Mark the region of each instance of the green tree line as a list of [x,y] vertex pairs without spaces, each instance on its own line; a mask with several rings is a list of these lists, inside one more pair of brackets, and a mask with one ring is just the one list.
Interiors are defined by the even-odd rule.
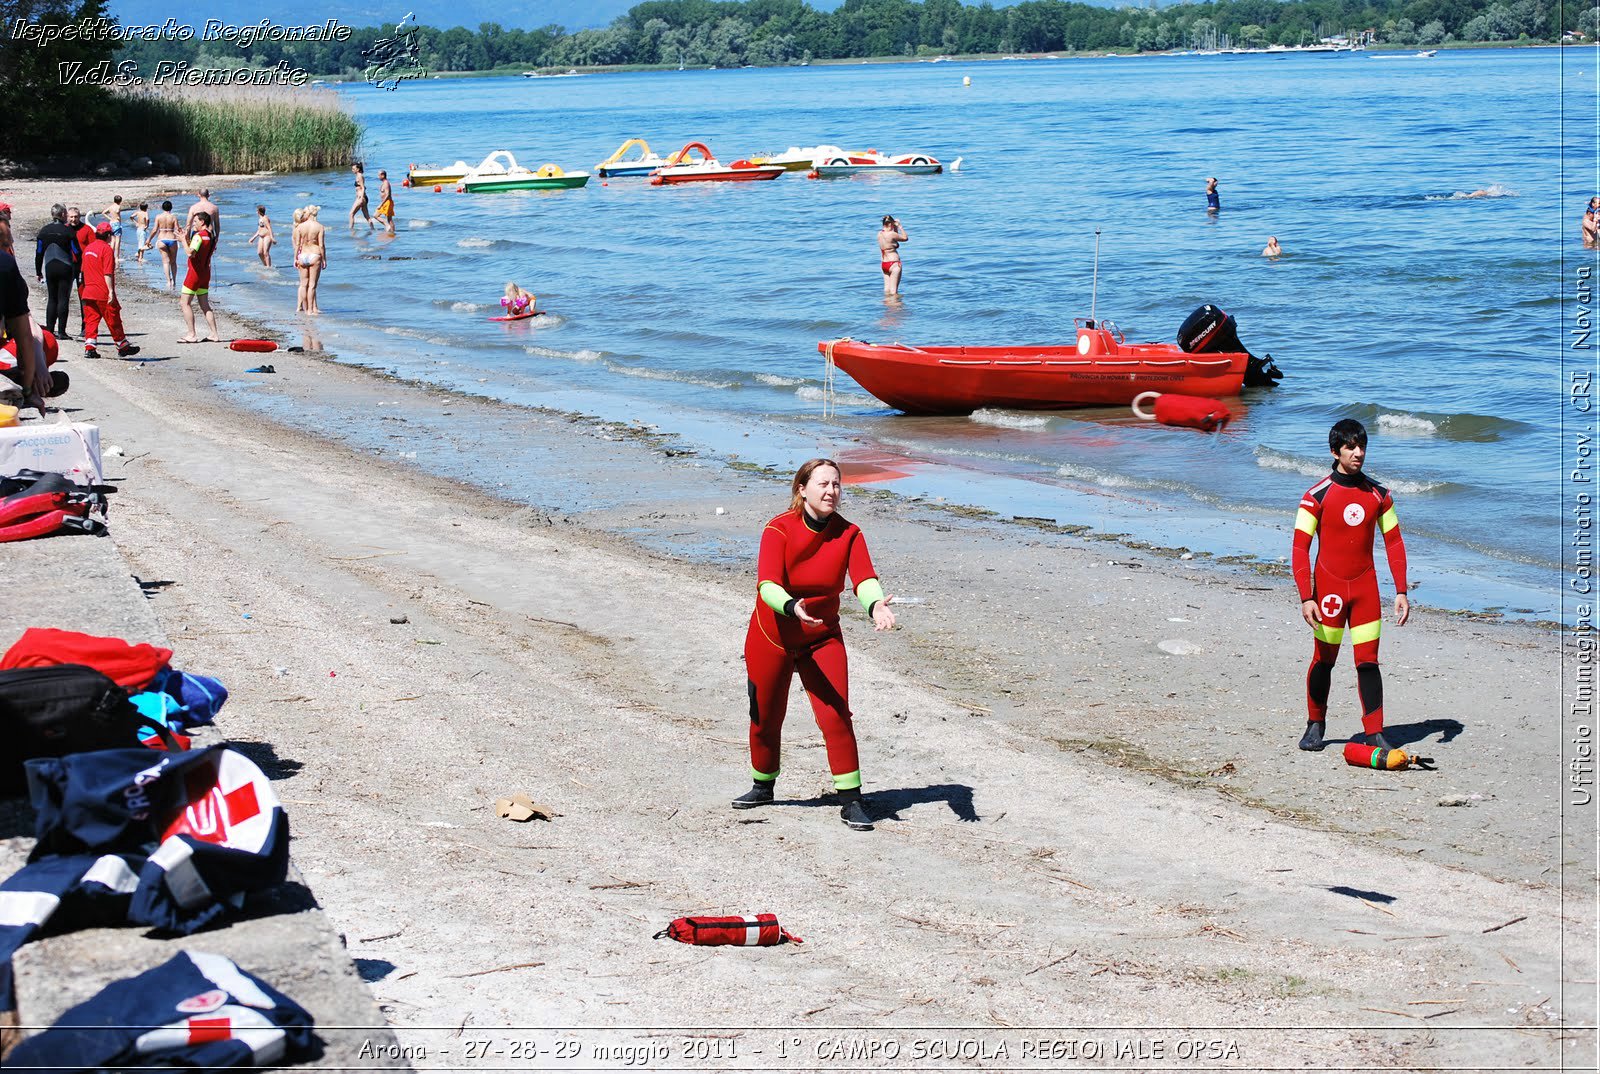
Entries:
[[[485,22],[477,30],[418,28],[413,38],[419,65],[432,73],[519,68],[637,65],[760,66],[849,58],[1091,50],[1157,51],[1212,47],[1225,40],[1235,46],[1297,45],[1340,33],[1373,31],[1378,44],[1430,46],[1453,42],[1556,41],[1568,30],[1595,36],[1600,7],[1564,6],[1552,0],[1216,0],[1212,2],[1106,8],[1062,0],[1029,0],[1004,7],[947,0],[848,0],[833,12],[818,11],[802,0],[645,0],[606,27],[569,33],[557,25],[523,31]],[[146,68],[161,60],[185,60],[198,65],[274,65],[281,60],[320,76],[354,77],[368,66],[367,50],[395,33],[393,25],[355,29],[347,42],[256,42],[248,51],[217,42],[163,40],[130,44],[120,54]]]

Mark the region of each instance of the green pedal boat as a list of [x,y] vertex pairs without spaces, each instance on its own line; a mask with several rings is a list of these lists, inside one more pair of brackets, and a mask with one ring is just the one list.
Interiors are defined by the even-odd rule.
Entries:
[[497,151],[460,179],[457,186],[458,191],[471,193],[528,190],[547,190],[577,188],[585,185],[591,176],[585,172],[568,173],[555,164],[545,164],[536,171],[519,166],[510,151]]

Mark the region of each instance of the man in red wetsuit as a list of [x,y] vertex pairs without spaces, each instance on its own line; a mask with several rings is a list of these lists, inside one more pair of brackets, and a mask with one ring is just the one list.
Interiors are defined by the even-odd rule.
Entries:
[[793,483],[792,507],[766,523],[759,546],[757,598],[744,645],[750,707],[749,741],[753,786],[731,804],[742,809],[772,803],[779,766],[781,736],[791,682],[797,671],[823,734],[835,791],[841,801],[841,820],[855,830],[871,830],[872,823],[861,800],[861,773],[848,696],[848,664],[839,621],[840,597],[847,570],[857,597],[878,630],[893,629],[895,620],[859,528],[837,514],[842,474],[834,461],[814,458],[801,467]]
[[131,344],[126,337],[121,316],[121,306],[116,287],[116,254],[111,244],[112,226],[108,221],[102,221],[95,229],[95,238],[82,250],[80,296],[83,312],[83,334],[86,358],[100,358],[97,348],[100,323],[104,320],[120,358],[138,354],[139,348]]
[[[1296,517],[1291,567],[1302,604],[1302,615],[1314,634],[1314,652],[1306,678],[1308,723],[1298,748],[1310,751],[1321,750],[1332,671],[1347,627],[1353,644],[1364,732],[1368,744],[1386,751],[1391,748],[1383,735],[1382,680],[1377,660],[1381,625],[1381,603],[1373,555],[1374,533],[1381,530],[1396,591],[1395,610],[1397,624],[1404,625],[1409,617],[1405,551],[1392,499],[1387,489],[1368,478],[1363,471],[1368,437],[1362,424],[1345,418],[1331,428],[1328,442],[1335,461],[1331,474],[1304,493]],[[1310,560],[1312,536],[1320,542],[1314,568]]]

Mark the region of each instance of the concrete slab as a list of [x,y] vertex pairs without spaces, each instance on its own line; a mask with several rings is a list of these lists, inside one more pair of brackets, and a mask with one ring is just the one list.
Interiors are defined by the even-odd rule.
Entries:
[[[87,929],[44,938],[25,946],[15,958],[19,1020],[24,1036],[53,1024],[65,1011],[110,984],[163,963],[183,949],[222,953],[303,1005],[316,1019],[320,1055],[306,1066],[347,1069],[410,1069],[405,1061],[386,1057],[402,1053],[335,929],[292,864],[288,881],[252,898],[224,924],[185,938],[162,938],[139,928]],[[149,604],[145,588],[158,589],[162,579],[135,579],[112,538],[66,536],[6,545],[6,599],[0,603],[0,649],[7,647],[29,626],[51,626],[170,646]],[[24,800],[0,800],[0,876],[8,876],[24,864],[33,843],[34,812]],[[197,745],[226,740],[227,710],[216,728],[201,732]],[[175,659],[183,667],[181,641]],[[114,498],[110,524],[116,525]]]

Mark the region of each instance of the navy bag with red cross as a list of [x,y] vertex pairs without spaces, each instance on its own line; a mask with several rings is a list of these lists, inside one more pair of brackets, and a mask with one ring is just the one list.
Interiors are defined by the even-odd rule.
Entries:
[[279,884],[287,875],[289,834],[287,818],[272,786],[260,769],[243,755],[219,745],[184,753],[160,753],[141,748],[92,752],[26,762],[32,802],[37,813],[36,844],[25,866],[0,885],[0,1010],[14,1010],[11,956],[48,922],[53,930],[133,924],[188,935],[242,902],[245,894]]
[[138,1067],[185,1067],[205,1069],[280,1065],[304,1058],[313,1045],[312,1017],[294,1001],[223,956],[188,950],[143,974],[110,984],[93,997],[65,1012],[54,1026],[19,1043],[6,1058],[6,1071],[97,1071]]

